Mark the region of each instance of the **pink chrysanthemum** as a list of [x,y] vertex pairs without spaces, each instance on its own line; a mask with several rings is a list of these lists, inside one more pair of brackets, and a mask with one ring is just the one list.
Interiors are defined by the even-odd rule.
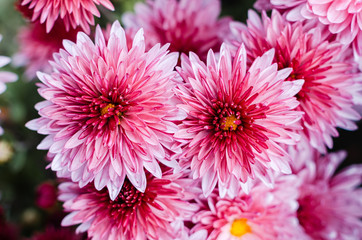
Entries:
[[308,1],[306,0],[257,0],[254,5],[255,9],[262,11],[263,10],[267,10],[276,9],[283,12],[283,11],[287,11],[306,3]]
[[293,158],[293,171],[298,177],[302,183],[299,189],[299,194],[298,201],[300,206],[297,212],[299,221],[305,232],[309,237],[308,239],[330,240],[335,239],[341,240],[354,239],[362,239],[362,201],[362,189],[358,187],[362,184],[362,164],[351,166],[335,174],[336,169],[346,156],[346,153],[342,151],[322,156],[316,151],[309,146],[304,141],[299,144],[297,148],[291,148],[290,152]]
[[[17,80],[17,75],[11,72],[4,71],[0,71],[0,94],[2,93],[6,90],[6,86],[5,84],[9,82],[13,82]],[[9,57],[4,56],[0,56],[0,68],[8,64],[11,60]],[[3,130],[0,126],[0,135],[4,134],[3,133]],[[0,43],[2,39],[2,38],[1,34],[0,37]],[[1,110],[0,113],[1,115]]]
[[55,23],[52,29],[49,33],[46,33],[45,27],[43,24],[35,23],[27,27],[20,30],[18,37],[20,48],[18,52],[14,58],[14,64],[21,66],[26,66],[25,76],[29,79],[33,79],[36,75],[36,71],[42,71],[47,73],[51,72],[52,68],[48,61],[52,59],[53,54],[59,51],[63,47],[62,43],[64,39],[75,41],[77,33],[81,30],[80,28],[72,29],[66,31],[64,24],[59,18]]
[[257,0],[254,4],[254,6],[253,7],[258,10],[261,11],[266,10],[264,11],[271,10],[273,7],[273,5],[271,4],[271,0]]
[[177,108],[172,89],[174,84],[173,80],[177,73],[173,71],[178,59],[178,53],[168,54],[167,45],[162,47],[158,44],[146,53],[142,29],[137,33],[130,49],[128,48],[124,31],[119,22],[115,22],[111,28],[109,41],[105,41],[101,28],[97,27],[94,44],[83,32],[78,34],[77,44],[66,40],[64,46],[66,50],[60,50],[59,54],[55,54],[52,64],[54,71],[50,76],[39,72],[38,76],[41,81],[39,92],[46,100],[36,105],[41,117],[27,123],[27,127],[47,136],[39,145],[38,149],[49,149],[49,156],[52,160],[51,168],[63,176],[67,176],[68,171],[73,181],[78,182],[83,186],[94,180],[95,186],[98,191],[107,185],[112,199],[116,197],[121,189],[126,176],[138,190],[144,191],[146,187],[146,180],[144,168],[160,179],[162,174],[158,161],[170,167],[177,167],[177,163],[170,159],[170,154],[179,149],[173,147],[173,135],[177,128],[173,121],[180,121],[185,117],[185,113]]
[[141,27],[144,28],[147,46],[152,46],[158,43],[165,44],[170,43],[170,50],[187,54],[191,51],[197,54],[202,60],[206,60],[207,52],[210,48],[214,50],[219,50],[225,33],[229,31],[229,18],[218,19],[221,9],[220,5],[220,0],[183,0],[179,1],[175,0],[147,0],[146,3],[137,3],[135,7],[135,14],[127,13],[123,16],[123,21],[126,27],[130,31],[135,31]]
[[344,59],[343,47],[339,42],[325,40],[319,27],[308,29],[300,23],[291,23],[284,19],[277,11],[273,11],[270,19],[264,12],[261,20],[255,12],[249,11],[248,26],[238,23],[233,23],[232,28],[235,38],[232,42],[235,47],[245,43],[250,63],[268,49],[275,48],[276,53],[273,62],[278,64],[279,70],[290,66],[293,70],[286,80],[291,81],[302,78],[305,82],[301,90],[296,96],[300,103],[299,110],[304,112],[302,120],[303,131],[313,146],[322,152],[326,151],[325,145],[331,148],[333,144],[332,137],[338,137],[337,127],[354,131],[357,127],[354,122],[360,119],[359,114],[352,109],[353,105],[362,103],[361,87],[360,75],[351,73],[355,66]]
[[265,9],[260,3],[256,4],[259,9],[261,8],[266,10],[271,7],[280,10],[285,11],[287,19],[293,21],[308,19],[318,19],[322,24],[326,25],[331,33],[336,35],[338,40],[343,44],[349,44],[353,41],[354,49],[359,53],[357,54],[362,55],[362,10],[362,2],[359,0],[285,0],[269,0],[270,5],[265,5]]
[[68,31],[71,27],[75,29],[78,25],[82,27],[85,32],[90,32],[90,28],[89,25],[94,25],[94,20],[93,16],[100,17],[100,14],[96,6],[97,5],[101,5],[113,11],[114,9],[112,3],[108,0],[22,0],[21,5],[26,6],[33,11],[32,17],[32,21],[38,21],[42,24],[46,22],[46,31],[50,32],[56,20],[59,18],[63,20],[67,31]]
[[148,239],[152,240],[161,239],[163,240],[176,239],[179,234],[179,230],[173,223],[177,220],[189,220],[193,214],[198,208],[197,204],[192,204],[188,202],[196,197],[197,187],[196,189],[194,180],[182,177],[182,174],[170,174],[170,172],[165,172],[162,179],[158,179],[148,174],[148,184],[146,189],[143,193],[139,191],[126,179],[122,189],[113,202],[109,197],[107,190],[105,189],[98,191],[90,184],[80,189],[76,184],[69,182],[60,184],[60,193],[59,200],[65,201],[64,206],[65,210],[71,213],[63,219],[62,226],[81,224],[77,229],[78,232],[88,232],[88,236],[95,240],[98,239],[115,239],[126,240],[131,239],[144,240]]
[[299,128],[299,124],[295,124],[301,118],[301,112],[293,111],[298,105],[297,100],[293,97],[301,88],[303,81],[290,82],[284,81],[292,70],[286,69],[277,72],[277,65],[272,63],[274,56],[274,50],[270,50],[261,57],[255,60],[251,67],[247,68],[245,47],[242,45],[238,50],[235,57],[231,57],[231,52],[224,43],[221,48],[219,60],[216,60],[213,51],[209,51],[206,66],[194,53],[190,53],[190,59],[183,54],[181,66],[178,70],[186,85],[178,85],[177,94],[184,103],[179,106],[188,113],[188,117],[182,123],[175,137],[184,141],[183,152],[180,158],[188,162],[193,172],[193,178],[202,178],[202,185],[203,191],[206,196],[211,193],[218,181],[222,196],[227,188],[235,192],[240,181],[245,183],[256,176],[267,183],[273,182],[269,177],[270,169],[285,173],[290,173],[288,154],[280,147],[278,143],[294,144],[300,136],[290,131]]
[[260,240],[293,239],[298,240],[303,239],[302,229],[299,226],[296,215],[296,211],[298,207],[297,200],[298,192],[296,186],[298,186],[298,180],[294,175],[282,176],[277,178],[274,189],[270,189],[259,183],[255,184],[248,195],[241,192],[234,198],[221,198],[215,194],[210,195],[206,200],[200,202],[200,210],[193,216],[192,220],[195,225],[191,231],[195,234],[199,233],[196,239],[205,240]]

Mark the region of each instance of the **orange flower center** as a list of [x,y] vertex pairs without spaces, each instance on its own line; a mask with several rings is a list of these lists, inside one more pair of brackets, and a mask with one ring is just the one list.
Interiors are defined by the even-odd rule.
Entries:
[[230,130],[236,130],[238,125],[240,124],[240,120],[239,120],[234,116],[236,115],[231,115],[227,117],[223,120],[223,121],[221,125],[222,125],[222,129],[225,131]]
[[106,115],[104,114],[108,113],[108,109],[113,108],[115,108],[115,105],[113,104],[108,104],[107,106],[102,108],[101,111],[101,115]]
[[237,219],[233,221],[230,231],[230,232],[233,236],[240,237],[248,233],[250,233],[252,232],[250,227],[247,223],[247,219],[243,218],[239,219]]

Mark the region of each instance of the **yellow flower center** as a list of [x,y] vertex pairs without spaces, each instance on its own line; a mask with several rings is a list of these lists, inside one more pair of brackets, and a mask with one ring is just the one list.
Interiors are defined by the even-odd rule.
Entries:
[[235,116],[236,115],[231,115],[227,117],[226,117],[222,124],[222,129],[225,131],[230,130],[231,127],[231,130],[236,130],[238,125],[238,124],[234,122],[239,121]]
[[237,219],[233,222],[231,227],[230,232],[233,236],[240,237],[248,233],[251,233],[251,229],[249,225],[247,223],[247,219],[243,218],[239,219]]
[[116,106],[113,104],[108,104],[107,106],[101,109],[101,115],[106,115],[104,114],[108,113],[108,109],[110,108],[114,108]]

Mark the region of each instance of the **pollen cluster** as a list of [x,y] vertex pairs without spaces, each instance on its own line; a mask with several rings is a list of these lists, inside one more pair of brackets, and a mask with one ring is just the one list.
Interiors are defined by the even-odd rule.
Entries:
[[237,219],[233,222],[231,227],[230,232],[233,236],[240,237],[248,233],[251,233],[251,229],[249,225],[247,223],[247,219],[243,218],[239,219]]

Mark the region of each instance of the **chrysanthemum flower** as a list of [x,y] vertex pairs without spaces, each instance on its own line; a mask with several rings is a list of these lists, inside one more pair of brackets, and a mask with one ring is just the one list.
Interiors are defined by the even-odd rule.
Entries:
[[336,174],[335,171],[347,154],[342,151],[322,156],[316,151],[302,141],[297,148],[291,148],[290,152],[293,157],[293,171],[298,177],[302,183],[299,188],[299,192],[298,203],[299,201],[298,217],[300,224],[310,239],[332,240],[333,239],[343,240],[352,239],[362,239],[362,201],[362,189],[358,187],[362,184],[362,165],[353,165],[341,171]]
[[[17,81],[17,75],[13,73],[5,71],[0,71],[0,94],[4,92],[6,90],[6,86],[5,83]],[[0,68],[8,64],[11,60],[9,57],[4,56],[0,56]],[[3,133],[3,130],[0,126],[0,135],[4,134]],[[0,43],[2,39],[2,38],[1,34],[0,37]],[[1,115],[1,110],[0,113]]]
[[135,7],[135,14],[129,13],[124,14],[123,21],[128,31],[135,31],[141,27],[144,28],[147,46],[150,47],[158,43],[165,44],[170,43],[170,50],[187,54],[191,51],[197,54],[202,60],[206,60],[207,52],[210,48],[214,50],[219,50],[224,36],[229,30],[229,18],[218,19],[221,9],[220,5],[220,0],[183,0],[179,1],[175,0],[147,0],[146,3],[137,3]]
[[234,189],[241,182],[246,182],[256,176],[268,184],[272,182],[269,176],[270,169],[285,173],[290,173],[288,154],[280,147],[278,143],[293,144],[297,141],[299,136],[291,131],[301,127],[297,123],[302,113],[293,110],[299,105],[294,96],[301,88],[303,81],[289,82],[283,80],[291,73],[291,69],[277,70],[277,65],[272,63],[274,56],[274,50],[270,50],[261,57],[256,59],[250,68],[247,68],[245,48],[242,44],[238,50],[235,57],[231,57],[231,53],[228,47],[223,43],[220,52],[220,59],[216,60],[213,51],[209,52],[206,65],[194,53],[190,53],[190,59],[183,55],[181,66],[178,70],[186,85],[178,85],[177,94],[183,102],[179,107],[188,112],[188,117],[182,123],[175,137],[184,141],[183,154],[179,157],[189,162],[194,178],[202,178],[202,187],[205,195],[209,195],[219,181],[221,195],[225,194],[225,189]]
[[[195,225],[191,231],[194,234],[200,233],[197,239],[208,240],[260,240],[293,239],[298,240],[303,239],[303,233],[298,224],[296,213],[298,206],[297,202],[298,190],[297,192],[298,181],[296,177],[292,175],[288,175],[278,177],[275,184],[275,188],[271,189],[260,183],[255,184],[248,195],[241,191],[236,198],[221,198],[215,194],[210,195],[206,200],[200,202],[200,210],[193,216],[192,220]],[[207,230],[207,237],[202,237]]]
[[250,11],[247,26],[240,23],[233,23],[232,28],[235,38],[232,42],[236,48],[241,42],[245,43],[248,54],[249,63],[268,49],[274,48],[276,52],[273,62],[278,64],[279,70],[290,66],[293,70],[286,80],[291,82],[302,78],[305,82],[301,90],[296,96],[300,103],[299,110],[305,112],[302,119],[303,131],[315,148],[322,152],[326,151],[326,144],[330,149],[333,144],[332,137],[338,137],[337,127],[354,131],[357,127],[354,122],[360,119],[359,114],[352,109],[353,105],[362,103],[361,89],[362,85],[359,75],[352,73],[355,66],[350,62],[344,60],[343,45],[335,41],[327,41],[318,27],[308,29],[300,23],[291,23],[284,19],[277,11],[273,11],[270,18],[263,12],[262,20],[255,12]]
[[256,0],[256,1],[253,6],[256,9],[260,11],[261,11],[265,10],[263,11],[271,10],[273,7],[272,3],[271,5],[271,0]]
[[257,0],[254,5],[254,8],[260,11],[266,10],[276,9],[282,12],[287,11],[306,3],[308,1],[306,0],[289,0],[291,1],[285,0]]
[[30,80],[36,77],[36,71],[42,71],[48,73],[50,73],[52,69],[51,65],[49,64],[49,60],[51,60],[54,53],[58,52],[62,47],[62,43],[64,39],[75,41],[77,33],[81,30],[80,28],[72,29],[66,31],[64,24],[59,18],[55,23],[51,31],[47,33],[43,24],[38,23],[34,23],[27,27],[22,28],[18,33],[19,49],[18,53],[14,57],[14,64],[20,66],[26,66],[25,76]]
[[331,0],[269,0],[270,4],[262,4],[264,0],[259,0],[260,3],[256,4],[257,8],[266,10],[272,8],[274,8],[286,12],[288,20],[294,21],[298,21],[306,19],[318,19],[322,24],[326,25],[331,33],[336,35],[338,40],[343,44],[349,44],[353,42],[354,48],[358,53],[360,55],[362,55],[362,24],[360,23],[362,19],[362,2],[359,0],[342,0],[344,1]]
[[112,3],[108,0],[22,0],[21,5],[26,5],[29,9],[33,10],[32,21],[38,21],[42,24],[46,22],[46,31],[50,32],[55,22],[59,18],[63,20],[68,32],[71,27],[75,29],[78,25],[82,27],[85,32],[90,32],[90,28],[89,25],[94,25],[94,20],[93,16],[100,17],[100,14],[96,6],[97,5],[101,5],[113,11],[114,9]]
[[109,40],[105,41],[102,31],[98,26],[94,44],[85,33],[78,33],[77,44],[66,40],[64,44],[65,50],[60,50],[59,54],[55,54],[52,64],[54,71],[50,76],[39,72],[38,76],[41,81],[39,92],[46,100],[36,105],[41,117],[27,123],[27,127],[47,136],[39,145],[38,149],[49,149],[49,156],[52,160],[51,168],[64,176],[68,171],[73,181],[78,182],[83,186],[94,180],[95,187],[99,190],[107,185],[112,199],[115,199],[121,189],[126,176],[139,191],[143,192],[147,186],[144,168],[160,179],[162,174],[158,161],[170,167],[177,167],[177,162],[169,160],[170,154],[178,149],[173,147],[173,135],[177,128],[173,121],[180,121],[185,117],[185,113],[177,108],[175,103],[172,89],[176,72],[173,71],[178,59],[178,53],[168,54],[167,45],[162,47],[158,44],[146,53],[142,29],[137,33],[130,49],[128,48],[124,31],[117,21],[112,25]]
[[171,224],[177,220],[189,220],[194,212],[198,209],[198,205],[187,202],[196,197],[196,190],[195,183],[192,179],[184,178],[182,174],[172,174],[166,171],[162,179],[158,179],[148,174],[148,184],[146,189],[143,193],[139,191],[126,179],[122,189],[113,202],[109,197],[109,194],[105,188],[98,192],[91,183],[83,188],[79,188],[75,183],[69,182],[63,183],[59,186],[60,192],[59,199],[65,202],[64,205],[65,210],[71,213],[63,219],[62,226],[81,224],[77,229],[78,233],[87,231],[89,237],[93,239],[115,239],[126,240],[131,239],[144,240],[148,239],[153,240],[160,239],[164,240],[175,239],[179,232],[177,225]]

